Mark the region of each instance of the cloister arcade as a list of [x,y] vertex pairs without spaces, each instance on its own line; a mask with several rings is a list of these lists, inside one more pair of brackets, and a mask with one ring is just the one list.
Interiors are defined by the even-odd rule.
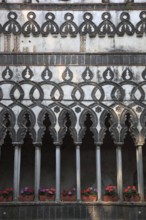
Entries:
[[80,190],[88,186],[94,187],[98,189],[98,201],[102,200],[104,189],[108,184],[117,185],[119,195],[121,200],[123,200],[123,187],[133,184],[137,186],[143,202],[144,198],[144,184],[146,156],[145,143],[145,119],[146,111],[139,107],[134,109],[126,107],[119,103],[105,109],[101,103],[93,103],[92,108],[86,107],[79,103],[67,108],[62,106],[59,102],[54,102],[50,108],[46,107],[40,110],[37,114],[28,108],[24,109],[17,115],[9,108],[4,108],[1,112],[1,159],[0,163],[1,189],[5,186],[9,187],[13,185],[14,189],[14,200],[18,199],[21,187],[28,185],[35,189],[35,200],[38,200],[39,187],[52,186],[56,188],[56,201],[60,201],[60,194],[62,190],[66,188],[75,187],[77,191],[77,201],[81,200]]

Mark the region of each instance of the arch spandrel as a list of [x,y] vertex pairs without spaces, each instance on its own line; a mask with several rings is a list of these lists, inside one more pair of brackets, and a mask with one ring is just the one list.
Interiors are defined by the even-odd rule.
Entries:
[[100,126],[101,128],[99,134],[99,143],[103,143],[103,140],[107,129],[105,123],[106,118],[109,113],[110,116],[110,125],[109,130],[113,139],[114,142],[119,142],[119,133],[117,129],[118,122],[118,118],[116,114],[113,109],[108,109],[110,108],[106,109],[102,112],[102,113],[100,117]]
[[39,129],[37,134],[37,138],[36,138],[38,143],[42,143],[42,139],[45,131],[45,124],[44,126],[43,122],[45,119],[45,115],[47,114],[51,124],[49,127],[49,130],[54,141],[57,139],[57,133],[55,129],[55,127],[57,119],[55,113],[49,108],[50,109],[46,108],[44,109],[39,113],[37,122],[39,127]]
[[[23,143],[25,137],[27,132],[29,132],[29,134],[30,134],[33,141],[34,142],[36,142],[36,132],[34,126],[35,128],[36,119],[34,114],[32,110],[28,109],[23,109],[18,116],[18,126],[19,128],[17,132],[17,142]],[[26,117],[27,115],[27,119]]]
[[[120,137],[120,142],[124,142],[124,140],[128,131],[128,129],[134,142],[136,145],[139,141],[139,132],[137,128],[138,126],[138,118],[136,114],[133,110],[129,108],[125,108],[121,114],[120,121],[121,126]],[[125,123],[126,119],[126,115],[128,114],[130,115],[129,124],[130,122],[130,127],[129,130]]]
[[[7,132],[9,132],[10,136],[12,140],[12,142],[15,142],[16,140],[16,133],[14,128],[15,122],[16,124],[16,119],[15,115],[12,110],[8,108],[4,108],[0,113],[0,139],[3,143],[3,141],[5,137]],[[9,124],[7,127],[7,120],[9,120]],[[8,118],[6,120],[6,114]]]
[[90,129],[93,134],[94,141],[95,143],[98,142],[98,132],[96,128],[97,127],[98,119],[96,113],[92,110],[88,108],[88,109],[83,110],[83,111],[80,116],[79,121],[79,122],[81,129],[79,130],[78,137],[78,142],[81,143],[82,143],[82,140],[85,134],[86,128],[86,126],[84,124],[88,113],[90,116],[90,118],[92,122],[92,124],[90,128]]
[[77,143],[77,133],[75,127],[77,120],[75,113],[74,114],[73,110],[69,109],[63,109],[60,113],[58,119],[59,126],[60,128],[58,132],[58,141],[61,142],[62,142],[63,139],[67,131],[66,122],[66,115],[67,113],[69,117],[71,122],[71,125],[69,129],[70,131],[70,133],[75,143],[76,141]]

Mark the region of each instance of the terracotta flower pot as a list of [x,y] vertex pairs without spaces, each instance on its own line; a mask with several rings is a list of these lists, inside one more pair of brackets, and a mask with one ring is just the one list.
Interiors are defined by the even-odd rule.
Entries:
[[33,201],[34,199],[34,195],[22,195],[19,197],[19,201]]
[[114,202],[115,202],[119,200],[119,199],[118,195],[112,196],[108,195],[104,195],[103,197],[103,201],[107,202],[111,202],[109,201]]
[[112,201],[112,196],[106,195],[103,196],[103,201],[107,202]]
[[117,195],[116,195],[112,197],[112,201],[115,202],[119,200],[119,196]]
[[42,201],[47,201],[47,195],[39,195],[39,200]]
[[54,201],[55,199],[55,195],[48,195],[47,198],[48,201]]
[[39,200],[42,201],[51,201],[55,200],[55,195],[48,195],[50,196],[46,195],[39,195]]
[[140,196],[138,195],[133,195],[135,196],[128,197],[124,196],[124,201],[131,202],[139,202],[140,200]]
[[13,201],[13,196],[9,196],[7,199],[8,202]]
[[3,202],[4,200],[3,196],[0,196],[0,202]]
[[91,202],[95,202],[97,200],[97,196],[95,195],[90,195],[88,196],[82,195],[82,201],[84,201],[89,202],[87,201]]
[[61,199],[63,201],[76,201],[76,195],[69,195],[71,196],[67,195],[66,196],[62,196]]
[[139,202],[140,200],[140,196],[138,195],[134,196],[133,198],[135,202]]

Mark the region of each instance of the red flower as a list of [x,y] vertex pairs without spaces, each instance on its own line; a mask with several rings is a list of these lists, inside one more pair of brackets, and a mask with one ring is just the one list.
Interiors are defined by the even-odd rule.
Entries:
[[84,190],[86,191],[84,192],[88,192],[87,193],[91,191],[90,188],[88,188]]
[[124,196],[127,197],[131,198],[133,196],[138,194],[137,191],[136,187],[134,186],[128,186],[128,187],[124,189]]
[[107,195],[112,196],[118,195],[117,194],[116,188],[118,187],[110,185],[105,188],[105,193],[103,194]]
[[84,190],[81,190],[81,194],[85,196],[93,195],[97,195],[97,190],[92,188],[93,187],[88,187]]

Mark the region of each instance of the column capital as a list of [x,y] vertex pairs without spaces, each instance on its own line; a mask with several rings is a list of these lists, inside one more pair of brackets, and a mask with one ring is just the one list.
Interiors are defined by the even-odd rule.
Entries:
[[33,143],[35,147],[41,148],[42,144],[40,143]]
[[125,144],[122,142],[117,142],[115,143],[117,147],[121,147]]
[[143,146],[144,145],[136,145],[136,149],[138,150],[142,150]]
[[61,146],[62,143],[58,141],[57,142],[53,142],[54,145],[57,146]]
[[80,145],[76,145],[76,149],[80,149]]
[[141,144],[137,144],[136,147],[138,148],[142,148],[143,146],[142,142]]
[[95,143],[96,147],[102,147],[100,146],[104,143],[100,142],[97,142]]
[[79,146],[83,143],[79,142],[75,142],[75,144],[74,142],[75,146]]
[[101,149],[101,145],[96,145],[96,149],[99,150],[97,149]]
[[12,143],[14,147],[21,147],[22,145],[22,143]]

